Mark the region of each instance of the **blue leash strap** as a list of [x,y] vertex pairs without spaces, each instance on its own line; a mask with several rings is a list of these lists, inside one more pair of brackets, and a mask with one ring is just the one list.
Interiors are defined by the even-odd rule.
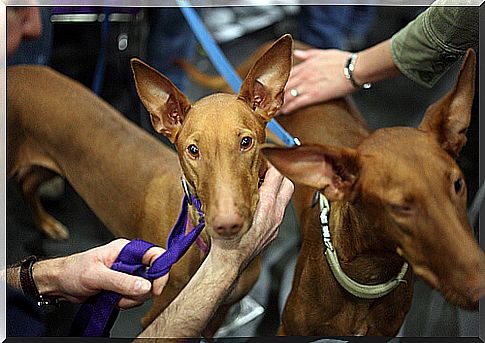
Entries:
[[221,74],[228,83],[235,93],[238,91],[242,83],[241,79],[235,71],[213,38],[207,30],[200,17],[191,5],[189,1],[185,0],[177,0],[178,5],[193,32],[203,47],[217,71]]
[[[195,35],[206,52],[213,65],[230,86],[236,94],[239,90],[242,83],[241,79],[229,62],[203,23],[200,17],[195,10],[191,7],[191,3],[187,0],[176,0],[179,6],[181,11]],[[272,119],[267,126],[282,142],[288,146],[292,146],[299,145],[299,140],[291,135],[274,119]]]

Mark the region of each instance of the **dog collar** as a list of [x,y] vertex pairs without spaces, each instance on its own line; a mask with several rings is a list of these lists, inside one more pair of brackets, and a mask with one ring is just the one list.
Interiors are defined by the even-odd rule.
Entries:
[[336,280],[346,291],[359,298],[368,299],[376,299],[384,296],[392,291],[402,283],[408,283],[404,278],[408,269],[408,263],[405,261],[398,275],[394,278],[385,283],[371,285],[367,285],[359,283],[347,276],[341,267],[337,255],[336,250],[333,245],[331,240],[331,236],[329,228],[329,221],[330,205],[326,197],[318,191],[318,195],[320,207],[320,216],[319,216],[321,228],[323,243],[325,247],[325,254],[327,262]]

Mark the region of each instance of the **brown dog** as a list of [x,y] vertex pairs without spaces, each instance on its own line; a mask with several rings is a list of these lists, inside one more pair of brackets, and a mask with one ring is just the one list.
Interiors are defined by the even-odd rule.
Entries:
[[467,140],[465,134],[469,121],[474,92],[475,60],[474,52],[469,50],[456,85],[450,93],[429,107],[419,128],[384,128],[368,134],[360,124],[348,116],[337,117],[332,112],[308,113],[309,109],[281,119],[283,124],[299,135],[302,141],[320,143],[291,149],[269,147],[262,149],[269,161],[285,175],[300,184],[295,191],[303,241],[291,292],[284,311],[280,333],[290,335],[377,335],[394,336],[398,331],[411,304],[413,280],[411,269],[405,274],[404,278],[391,293],[372,299],[365,299],[350,293],[338,283],[325,257],[325,248],[322,238],[322,226],[319,219],[320,206],[310,206],[315,189],[321,191],[331,202],[329,221],[332,243],[344,273],[353,280],[365,285],[385,283],[405,271],[402,266],[406,260],[415,274],[420,276],[432,287],[440,291],[449,302],[467,309],[476,309],[485,292],[483,271],[485,256],[474,239],[466,216],[466,188],[462,173],[454,160]]
[[[177,147],[178,155],[123,118],[120,114],[81,85],[47,68],[21,66],[8,69],[8,153],[7,172],[9,176],[17,175],[27,200],[32,206],[36,222],[46,234],[54,238],[67,238],[67,230],[43,210],[37,194],[37,186],[57,173],[65,176],[91,208],[115,235],[131,238],[139,237],[163,246],[179,212],[183,194],[180,182],[181,171],[192,193],[200,199],[205,216],[206,228],[204,235],[205,244],[210,245],[209,236],[221,236],[227,239],[237,239],[249,229],[258,200],[258,184],[267,169],[258,148],[265,142],[265,126],[282,105],[284,88],[291,68],[291,37],[287,35],[276,42],[254,65],[244,82],[238,95],[218,94],[206,97],[191,105],[183,94],[165,77],[139,60],[133,59],[132,64],[138,95],[150,113],[152,124],[156,131],[167,136]],[[142,322],[145,327],[168,305],[189,280],[205,257],[205,253],[193,246],[180,262],[172,269],[169,282],[164,291]],[[257,258],[245,271],[227,301],[228,305],[238,300],[248,292],[258,278],[260,262]],[[206,331],[210,336],[224,317],[216,314],[214,324]],[[190,208],[191,222],[196,226],[198,219],[195,210]],[[229,306],[222,306],[221,313],[227,310]]]

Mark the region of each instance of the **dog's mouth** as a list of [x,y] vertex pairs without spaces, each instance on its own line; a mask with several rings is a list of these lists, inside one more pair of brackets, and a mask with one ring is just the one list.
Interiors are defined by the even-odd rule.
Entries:
[[428,284],[433,289],[438,290],[449,303],[467,310],[477,310],[479,305],[479,300],[485,296],[485,287],[482,285],[471,288],[466,286],[467,282],[464,280],[460,283],[441,276],[428,266],[424,264],[417,263],[411,258],[403,250],[398,248],[398,253],[402,256],[409,262],[413,269],[413,272]]
[[471,288],[466,286],[465,280],[461,283],[454,281],[445,279],[439,276],[426,267],[413,266],[413,271],[425,281],[430,287],[439,291],[448,302],[464,309],[473,311],[478,310],[479,300],[485,296],[485,287],[479,286]]

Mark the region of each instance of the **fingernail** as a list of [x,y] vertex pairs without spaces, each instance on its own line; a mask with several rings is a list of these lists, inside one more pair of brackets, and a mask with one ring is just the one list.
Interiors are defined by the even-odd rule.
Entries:
[[150,290],[151,289],[151,285],[149,281],[145,280],[137,280],[135,283],[135,290],[140,291],[146,292]]

